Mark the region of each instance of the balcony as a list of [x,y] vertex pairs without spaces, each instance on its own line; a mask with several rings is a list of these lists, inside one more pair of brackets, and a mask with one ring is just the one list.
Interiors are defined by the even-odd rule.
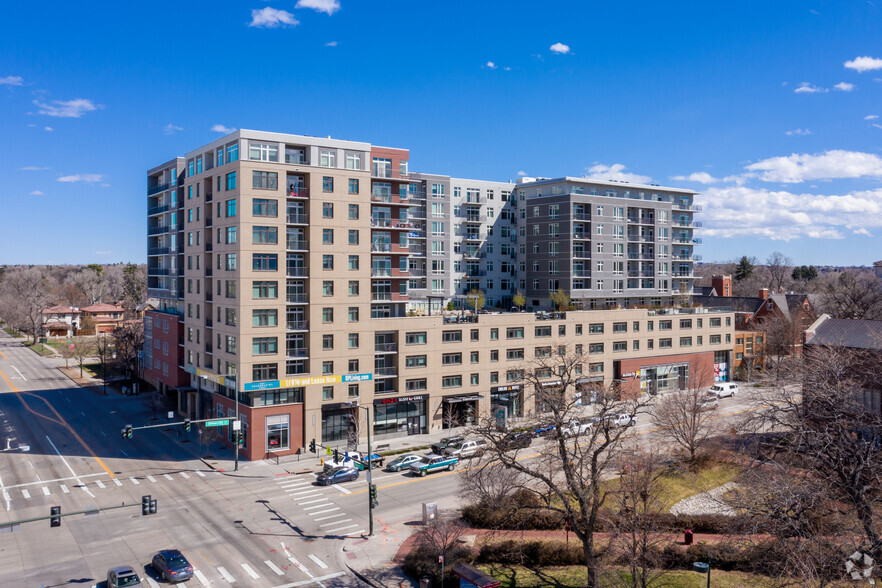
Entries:
[[468,233],[462,236],[464,240],[473,241],[482,241],[487,237],[481,233]]
[[305,212],[303,213],[288,213],[286,216],[286,220],[287,224],[300,224],[304,225],[308,224],[308,216]]
[[148,196],[167,190],[171,187],[171,183],[166,183],[162,184],[158,184],[153,186],[148,187]]
[[583,259],[590,258],[590,252],[584,249],[574,249],[573,252],[573,257],[576,258]]
[[169,276],[169,268],[148,268],[147,274],[154,276]]
[[308,277],[308,272],[307,268],[299,267],[291,267],[286,269],[286,277]]
[[289,293],[286,298],[288,304],[303,304],[308,303],[308,294],[304,293]]
[[573,233],[573,237],[574,239],[583,240],[590,240],[591,236],[588,232],[577,231]]
[[388,366],[386,367],[374,367],[373,373],[375,378],[380,377],[390,377],[395,376],[399,373],[396,366]]
[[483,223],[487,221],[487,215],[466,215],[463,220],[467,223]]
[[402,302],[410,300],[407,294],[394,293],[386,291],[387,292],[372,292],[372,302],[396,302],[400,301]]
[[286,239],[286,249],[289,251],[308,251],[308,241],[304,239]]
[[213,300],[213,293],[211,290],[207,289],[206,290],[205,294],[206,298],[205,298],[207,302],[212,302]]
[[387,342],[385,343],[375,343],[375,352],[384,353],[394,353],[398,351],[398,347],[397,343],[393,342]]
[[631,278],[643,277],[650,278],[655,277],[655,272],[653,271],[633,270],[629,270],[627,275]]
[[206,343],[204,349],[205,353],[208,354],[213,354],[213,350],[210,343]]
[[389,194],[371,194],[371,202],[383,204],[398,205],[415,206],[419,203],[413,201],[413,199],[409,199],[405,196]]
[[213,226],[213,218],[209,213],[205,218],[205,226],[209,228]]
[[308,347],[288,347],[286,350],[286,358],[289,359],[305,358],[308,357]]
[[169,205],[161,205],[149,208],[148,209],[148,215],[154,215],[163,213],[169,211]]
[[309,191],[307,187],[296,187],[292,188],[290,186],[287,190],[287,196],[290,198],[299,198],[304,199],[309,197]]
[[640,253],[634,252],[628,252],[628,260],[654,260],[654,253],[638,252]]
[[480,196],[467,196],[465,200],[462,201],[461,205],[466,206],[479,206],[487,203],[487,198]]
[[574,212],[571,217],[573,221],[590,221],[591,219],[590,213],[584,213]]
[[169,232],[169,225],[160,225],[158,226],[150,227],[148,230],[148,235],[155,235]]
[[654,225],[654,218],[634,217],[630,217],[629,215],[627,223],[633,224]]
[[425,268],[409,268],[409,277],[426,277],[427,273]]
[[211,318],[206,318],[204,324],[206,328],[212,328],[213,326],[213,322]]
[[572,274],[573,278],[590,278],[590,271],[585,269],[573,269]]
[[420,210],[413,209],[408,212],[408,217],[412,219],[417,219],[426,220],[427,216],[425,211],[420,209]]
[[148,255],[166,255],[170,252],[168,247],[152,247],[148,249]]
[[628,234],[628,241],[633,242],[654,242],[654,235],[634,234]]
[[692,272],[691,271],[685,272],[681,271],[679,272],[675,272],[671,273],[672,277],[683,278],[693,278],[694,276]]
[[212,252],[213,250],[213,245],[211,241],[206,241],[205,246],[205,251],[208,252]]
[[212,277],[213,275],[213,269],[209,266],[207,266],[205,270],[205,276],[208,277]]
[[294,153],[286,153],[285,158],[285,163],[295,165],[309,165],[308,161],[304,154]]
[[304,331],[308,330],[308,321],[304,320],[299,320],[295,321],[286,321],[286,331]]
[[418,227],[417,223],[387,219],[376,219],[378,220],[371,219],[371,228],[383,228],[407,230],[414,229]]
[[212,202],[213,200],[213,193],[210,191],[205,194],[205,202]]

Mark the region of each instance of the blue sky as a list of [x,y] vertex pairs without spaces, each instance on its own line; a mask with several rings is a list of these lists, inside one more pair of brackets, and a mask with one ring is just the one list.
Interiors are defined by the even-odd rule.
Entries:
[[246,128],[351,139],[411,149],[411,169],[489,180],[515,179],[520,175],[594,175],[601,178],[636,179],[701,191],[704,261],[727,261],[745,254],[763,258],[777,249],[801,264],[867,265],[882,257],[882,60],[882,6],[871,2],[536,2],[507,1],[439,2],[347,0],[216,1],[212,2],[119,2],[91,8],[71,2],[15,3],[5,6],[0,32],[0,168],[3,172],[0,263],[146,262],[146,169],[219,137],[219,128]]

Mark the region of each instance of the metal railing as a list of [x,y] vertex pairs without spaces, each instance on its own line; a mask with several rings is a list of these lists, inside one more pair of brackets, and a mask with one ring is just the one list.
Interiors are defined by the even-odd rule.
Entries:
[[286,330],[291,331],[308,330],[308,321],[304,320],[299,320],[295,321],[286,321]]
[[385,343],[375,343],[375,352],[397,352],[398,348],[398,344],[394,342],[387,342]]
[[154,186],[148,188],[148,196],[167,190],[172,186],[169,182],[164,184],[158,184]]
[[296,214],[288,213],[286,216],[286,222],[289,224],[308,224],[308,217],[307,213]]
[[287,303],[308,303],[308,294],[304,293],[296,293],[294,294],[287,294]]
[[161,205],[149,208],[148,209],[148,215],[152,215],[159,214],[169,211],[169,205]]

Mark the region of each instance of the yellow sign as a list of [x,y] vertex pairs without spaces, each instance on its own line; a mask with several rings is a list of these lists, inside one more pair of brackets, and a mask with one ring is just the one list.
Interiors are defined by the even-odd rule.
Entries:
[[216,384],[223,386],[225,382],[225,377],[213,373],[202,369],[197,368],[196,373],[197,377],[206,379]]
[[338,375],[328,375],[326,376],[295,378],[281,380],[281,387],[284,388],[317,385],[332,384],[342,382],[342,376]]

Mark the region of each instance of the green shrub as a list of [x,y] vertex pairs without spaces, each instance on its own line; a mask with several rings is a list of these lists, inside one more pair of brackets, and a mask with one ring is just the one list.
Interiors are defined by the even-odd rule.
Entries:
[[570,545],[557,541],[528,540],[530,541],[504,540],[483,545],[478,554],[477,559],[478,563],[490,563],[512,565],[521,565],[529,567],[547,567],[584,565],[584,555],[581,544],[576,542]]

